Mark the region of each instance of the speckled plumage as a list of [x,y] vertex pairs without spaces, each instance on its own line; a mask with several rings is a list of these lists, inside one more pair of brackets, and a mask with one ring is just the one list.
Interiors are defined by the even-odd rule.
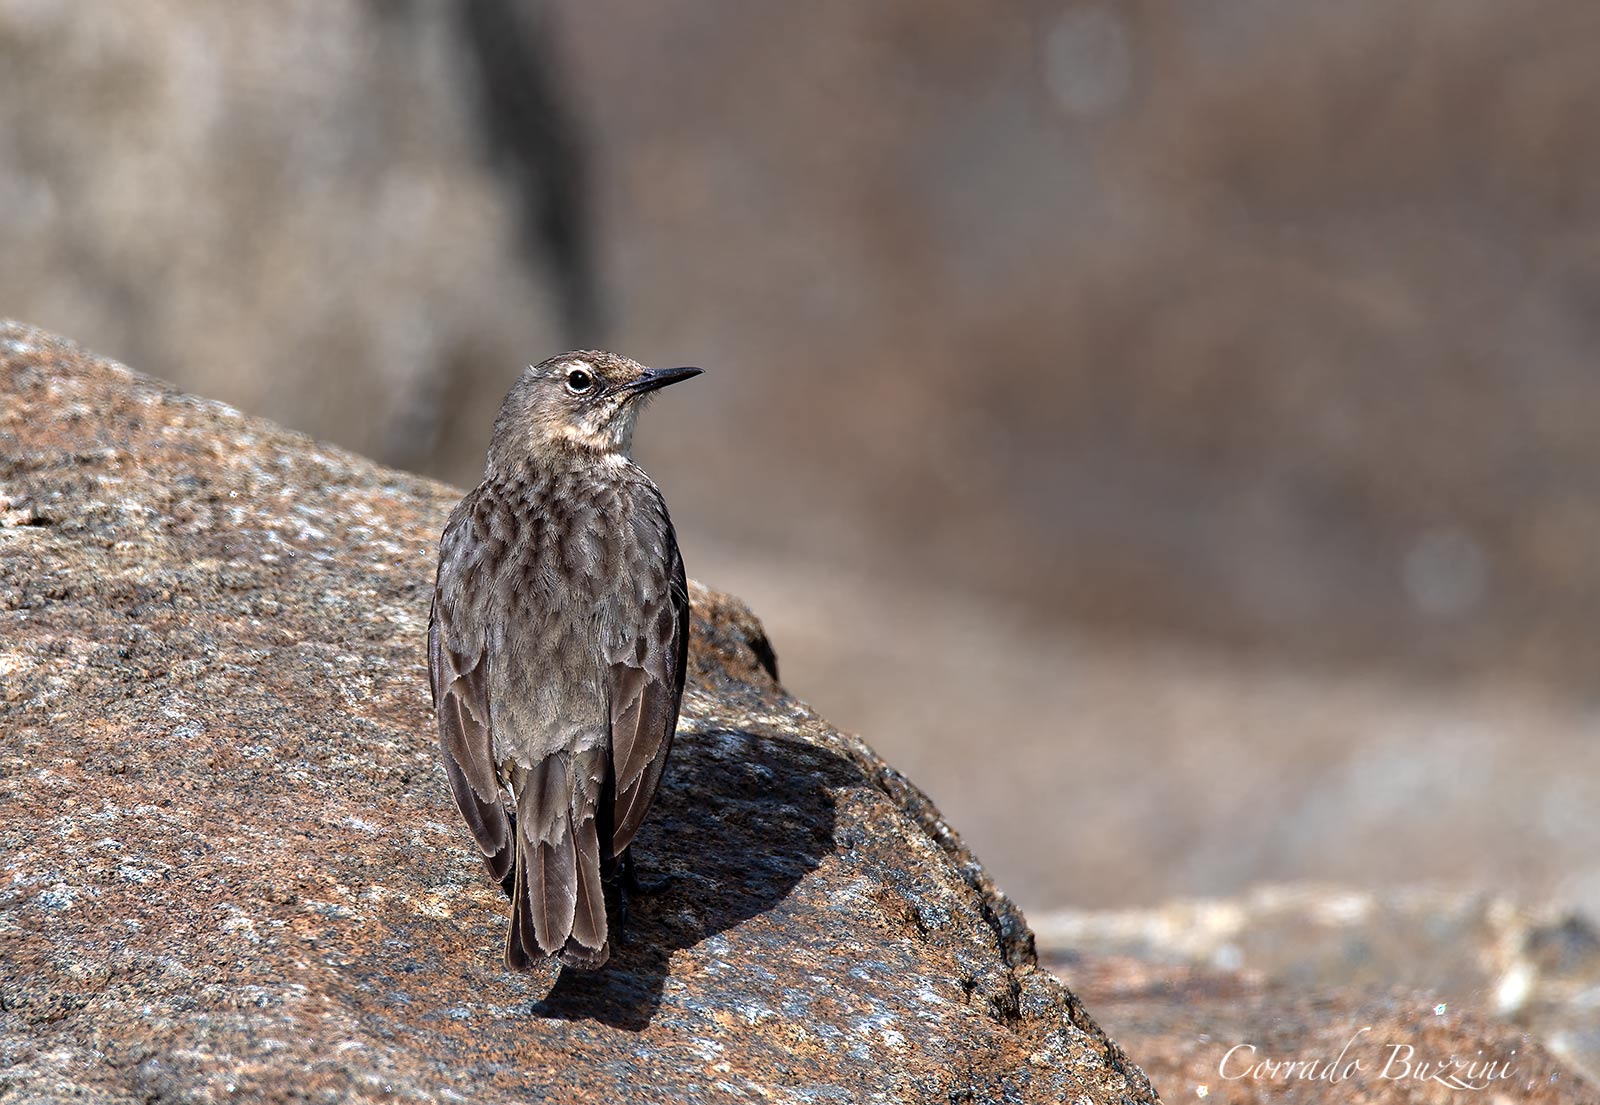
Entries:
[[[647,814],[669,752],[681,700],[688,626],[687,585],[671,522],[658,488],[626,455],[638,402],[647,390],[690,374],[686,369],[653,374],[626,358],[594,352],[562,355],[528,369],[509,393],[496,426],[484,480],[454,509],[442,536],[429,639],[429,664],[444,762],[456,800],[491,870],[513,897],[506,963],[525,970],[551,954],[575,966],[600,967],[609,954],[628,847]],[[593,379],[583,393],[572,392],[573,373]]]

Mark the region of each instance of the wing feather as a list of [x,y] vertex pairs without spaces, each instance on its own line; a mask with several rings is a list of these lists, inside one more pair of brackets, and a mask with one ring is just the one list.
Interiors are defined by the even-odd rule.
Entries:
[[429,666],[441,743],[441,756],[456,804],[496,879],[502,881],[513,866],[511,828],[493,765],[492,743],[487,722],[489,715],[482,674],[484,666],[482,654],[472,658],[469,666],[445,644],[447,613],[436,595],[430,620],[429,641]]
[[615,810],[608,855],[617,857],[631,843],[648,813],[657,792],[676,729],[685,679],[690,613],[686,579],[682,560],[669,525],[667,539],[669,556],[668,579],[660,609],[645,608],[641,621],[645,647],[642,664],[633,662],[638,654],[610,666],[613,774],[615,782]]

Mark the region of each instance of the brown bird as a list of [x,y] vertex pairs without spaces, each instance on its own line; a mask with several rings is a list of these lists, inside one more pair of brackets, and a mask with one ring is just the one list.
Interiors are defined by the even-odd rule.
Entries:
[[633,427],[645,397],[657,389],[700,373],[695,367],[651,370],[616,354],[588,351],[563,354],[526,369],[507,394],[495,423],[483,481],[456,506],[443,532],[429,632],[429,668],[444,764],[456,802],[489,868],[512,899],[505,962],[513,970],[529,970],[545,956],[585,969],[604,965],[621,925],[632,869],[629,850],[656,793],[674,736],[684,684],[689,612],[685,573],[666,505],[653,481],[629,457]]

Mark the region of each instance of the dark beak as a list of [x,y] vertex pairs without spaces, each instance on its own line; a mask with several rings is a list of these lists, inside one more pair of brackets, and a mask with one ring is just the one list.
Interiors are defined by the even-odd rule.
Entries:
[[639,378],[623,386],[621,390],[636,394],[646,393],[693,377],[701,374],[703,370],[697,367],[678,367],[674,368],[649,370]]

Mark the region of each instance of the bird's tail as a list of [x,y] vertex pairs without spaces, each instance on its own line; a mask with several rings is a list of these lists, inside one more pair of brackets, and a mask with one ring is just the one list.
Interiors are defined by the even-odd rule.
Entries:
[[563,963],[580,968],[600,968],[609,958],[608,924],[602,884],[601,851],[597,821],[605,776],[605,755],[597,750],[551,754],[535,767],[512,769],[517,811],[511,923],[505,953],[508,968],[528,972],[542,958],[559,955]]

